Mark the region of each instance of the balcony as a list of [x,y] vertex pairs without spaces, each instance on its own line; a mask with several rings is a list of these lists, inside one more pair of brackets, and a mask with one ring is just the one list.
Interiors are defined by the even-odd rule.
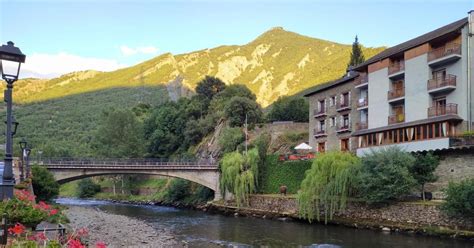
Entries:
[[313,133],[315,138],[317,138],[327,136],[327,134],[325,130],[315,129],[314,128]]
[[402,123],[405,121],[405,117],[404,113],[400,113],[402,114],[395,114],[388,116],[388,123],[389,125],[393,124]]
[[395,79],[403,77],[405,70],[405,65],[404,60],[399,61],[394,63],[391,63],[388,68],[388,77],[391,79]]
[[428,110],[428,118],[433,117],[447,115],[457,115],[458,113],[457,108],[457,104],[450,103],[442,106],[437,106],[429,107]]
[[396,103],[404,100],[405,94],[405,89],[404,87],[402,88],[393,89],[389,91],[388,92],[388,102],[391,103]]
[[339,125],[337,126],[336,131],[338,133],[347,132],[351,131],[350,123],[345,123],[347,124]]
[[321,110],[316,110],[316,108],[313,112],[314,118],[316,118],[325,117],[327,114],[325,108]]
[[338,110],[336,111],[342,111],[351,109],[349,101],[347,101],[349,100],[345,101],[342,103],[337,103],[336,109]]
[[447,64],[452,63],[460,59],[461,59],[461,45],[459,44],[454,43],[452,44],[448,44],[444,46],[434,49],[428,53],[428,65],[432,67],[442,66]]
[[357,103],[357,110],[361,110],[369,108],[368,107],[368,97],[363,97],[365,98],[360,98]]
[[452,91],[456,89],[456,77],[457,76],[448,74],[445,78],[440,78],[432,79],[428,80],[427,85],[427,89],[429,93],[442,93]]
[[360,74],[354,81],[355,88],[364,88],[368,86],[368,78],[367,74]]
[[359,130],[363,130],[368,129],[368,125],[367,121],[363,122],[360,122],[356,123],[356,128],[357,132]]

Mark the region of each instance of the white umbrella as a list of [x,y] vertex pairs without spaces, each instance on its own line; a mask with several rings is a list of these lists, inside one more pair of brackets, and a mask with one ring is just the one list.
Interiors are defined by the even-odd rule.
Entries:
[[311,150],[312,148],[312,147],[305,143],[302,143],[300,144],[293,149],[297,150]]

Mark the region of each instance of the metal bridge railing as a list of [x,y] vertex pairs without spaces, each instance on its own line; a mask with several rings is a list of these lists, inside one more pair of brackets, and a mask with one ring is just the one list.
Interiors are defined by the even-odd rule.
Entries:
[[129,166],[152,167],[172,166],[175,167],[217,167],[217,161],[213,159],[202,159],[198,160],[182,159],[176,159],[172,160],[166,159],[105,159],[79,158],[44,158],[40,160],[38,159],[33,159],[31,162],[35,164],[47,166]]

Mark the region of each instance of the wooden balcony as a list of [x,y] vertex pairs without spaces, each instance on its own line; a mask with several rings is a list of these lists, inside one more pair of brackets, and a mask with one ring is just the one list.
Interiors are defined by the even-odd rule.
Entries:
[[428,80],[427,85],[427,89],[429,93],[437,93],[449,91],[456,89],[456,77],[457,76],[448,74],[445,78],[440,78],[432,79]]
[[326,112],[325,108],[321,110],[316,110],[316,108],[313,112],[314,117],[317,118],[326,116]]
[[433,117],[447,115],[457,115],[458,113],[457,108],[457,104],[451,103],[450,103],[443,106],[437,106],[429,107],[428,110],[428,117]]
[[405,70],[405,64],[404,60],[400,60],[400,61],[393,63],[390,64],[388,68],[388,74],[389,78],[394,78],[403,75]]
[[351,125],[352,124],[348,123],[344,125],[338,125],[336,129],[336,132],[339,133],[343,132],[347,132],[351,131]]
[[447,45],[431,50],[428,54],[428,64],[431,66],[439,66],[454,62],[460,59],[461,57],[461,48],[462,48],[461,44],[453,43],[449,43],[451,44],[445,44]]
[[367,74],[364,73],[364,74],[361,73],[354,81],[355,88],[359,88],[366,87],[368,84],[368,78]]
[[318,138],[319,137],[327,136],[327,134],[325,130],[320,130],[318,127],[317,129],[313,129],[313,133],[314,137]]
[[405,88],[403,87],[404,88],[393,89],[389,91],[388,92],[388,101],[389,103],[396,102],[400,100],[403,100],[405,95]]
[[360,122],[356,123],[356,129],[357,131],[360,130],[368,129],[368,125],[367,121],[365,122]]
[[405,121],[405,117],[404,113],[400,114],[396,114],[388,116],[388,123],[389,125],[399,123],[401,123]]

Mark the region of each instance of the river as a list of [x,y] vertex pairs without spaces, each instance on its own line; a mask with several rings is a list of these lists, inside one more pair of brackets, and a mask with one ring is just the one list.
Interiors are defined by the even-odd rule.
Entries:
[[215,214],[210,214],[200,211],[181,209],[170,207],[120,204],[103,201],[68,199],[62,198],[56,201],[64,205],[77,205],[89,207],[96,207],[107,212],[123,215],[144,220],[157,229],[169,228],[177,240],[188,244],[188,247],[293,247],[307,247],[330,248],[342,247],[365,248],[391,247],[442,248],[457,248],[474,247],[472,243],[465,241],[396,233],[384,233],[379,231],[365,230],[329,225],[311,224],[295,221],[283,221],[241,217],[226,216]]

